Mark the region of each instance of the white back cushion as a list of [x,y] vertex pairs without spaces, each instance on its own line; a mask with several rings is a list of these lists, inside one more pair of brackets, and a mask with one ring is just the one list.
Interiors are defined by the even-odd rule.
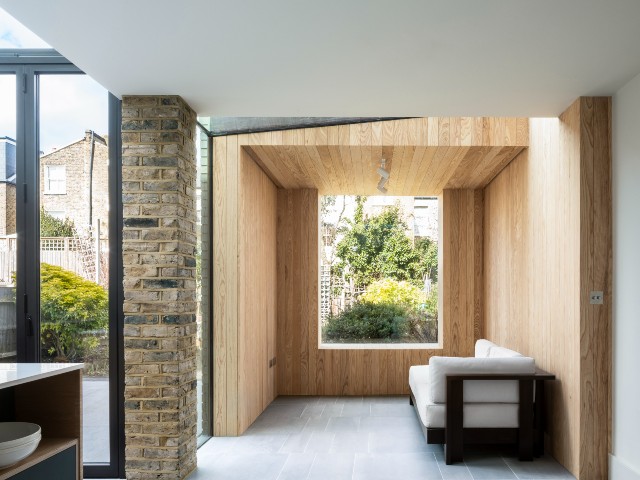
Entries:
[[498,346],[494,346],[490,348],[488,356],[490,358],[505,358],[522,357],[521,354],[513,350],[508,349],[504,347]]
[[495,343],[485,339],[480,339],[476,341],[475,348],[475,358],[488,358],[491,347],[498,347]]
[[[458,374],[535,374],[535,363],[533,358],[527,357],[490,358],[440,357],[431,357],[429,364],[429,381],[428,402],[433,403],[446,403],[446,376]],[[477,381],[464,381],[463,400],[466,403],[517,403],[519,399],[518,381],[489,380],[479,380]]]

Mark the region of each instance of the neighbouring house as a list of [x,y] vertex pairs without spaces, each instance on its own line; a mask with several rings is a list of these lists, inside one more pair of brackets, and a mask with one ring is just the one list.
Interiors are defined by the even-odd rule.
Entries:
[[16,234],[16,186],[15,182],[16,176],[16,146],[14,138],[6,137],[0,137],[0,236],[11,235]]
[[85,232],[89,226],[94,226],[99,219],[101,232],[106,232],[108,224],[108,148],[106,138],[90,130],[86,130],[84,137],[75,142],[46,154],[40,157],[40,197],[41,207],[51,215],[59,219],[70,218],[81,232]]

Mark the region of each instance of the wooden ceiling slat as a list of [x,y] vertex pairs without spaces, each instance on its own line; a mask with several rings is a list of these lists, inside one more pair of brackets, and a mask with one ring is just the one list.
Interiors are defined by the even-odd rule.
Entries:
[[376,194],[379,177],[375,171],[384,157],[390,172],[389,192],[396,195],[439,195],[443,188],[474,188],[484,186],[528,144],[528,119],[477,117],[440,117],[410,119],[273,132],[246,135],[235,139],[268,174],[277,185],[286,188],[316,187],[320,193],[343,194]]
[[412,184],[408,192],[410,195],[419,196],[431,196],[436,192],[430,191],[423,191],[421,188],[423,181],[432,171],[433,160],[435,156],[438,147],[426,147],[422,158],[419,162],[419,168],[412,182]]
[[339,184],[341,192],[348,192],[348,188],[349,188],[346,177],[346,171],[340,151],[339,147],[340,141],[338,127],[328,127],[328,135],[329,153],[336,172],[335,183]]
[[438,192],[442,191],[449,179],[453,174],[468,151],[470,147],[449,147],[449,152],[450,154],[443,163],[445,167],[441,175],[439,175],[436,181],[435,187]]

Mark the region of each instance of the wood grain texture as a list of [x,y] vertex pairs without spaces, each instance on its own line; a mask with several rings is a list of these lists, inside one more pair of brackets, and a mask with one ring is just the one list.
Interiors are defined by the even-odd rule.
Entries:
[[279,188],[296,189],[308,188],[317,189],[321,195],[334,194],[375,194],[379,177],[374,172],[384,157],[392,177],[387,186],[391,195],[441,195],[443,188],[483,188],[512,159],[528,145],[527,118],[448,118],[422,118],[252,134],[245,149]]
[[239,277],[238,308],[238,431],[246,430],[275,397],[276,387],[275,367],[269,367],[269,361],[276,356],[275,334],[277,293],[276,288],[277,273],[276,258],[276,222],[277,188],[260,168],[245,152],[240,152],[240,185],[238,227],[238,255]]
[[[608,454],[611,450],[611,344],[612,340],[611,325],[612,230],[611,207],[611,99],[607,97],[584,97],[579,99],[580,171],[580,302],[580,395],[581,401],[580,424],[580,479],[606,478],[608,471]],[[604,291],[604,305],[590,305],[589,292],[594,290]]]
[[276,356],[276,307],[277,301],[276,280],[277,276],[276,255],[276,216],[277,188],[244,148],[251,140],[248,135],[215,138],[214,143],[214,312],[213,342],[214,346],[214,389],[213,398],[215,435],[237,435],[246,429],[276,396],[276,369],[269,366],[269,360]]
[[[610,104],[608,99],[591,99],[581,98],[565,111],[559,119],[530,119],[530,146],[505,168],[485,189],[484,262],[484,324],[486,338],[533,357],[540,367],[555,374],[558,380],[547,385],[549,448],[553,456],[579,479],[607,478],[607,454],[610,449],[611,284]],[[605,305],[589,305],[589,293],[592,289],[605,291]]]
[[[411,365],[426,364],[432,355],[468,356],[473,354],[474,338],[481,333],[482,297],[482,190],[445,191],[442,208],[445,216],[442,228],[442,236],[446,251],[455,251],[455,261],[442,263],[441,277],[456,291],[455,295],[445,295],[440,309],[442,316],[443,348],[427,350],[421,349],[341,349],[319,348],[318,323],[318,263],[318,192],[314,189],[278,190],[278,321],[277,334],[278,360],[278,395],[383,395],[408,393],[408,370]],[[448,222],[446,215],[452,215]]]
[[69,372],[14,386],[15,410],[15,421],[19,421],[35,423],[40,426],[43,439],[50,438],[78,440],[77,454],[78,462],[78,479],[82,470],[82,437],[83,433],[82,380],[82,369]]

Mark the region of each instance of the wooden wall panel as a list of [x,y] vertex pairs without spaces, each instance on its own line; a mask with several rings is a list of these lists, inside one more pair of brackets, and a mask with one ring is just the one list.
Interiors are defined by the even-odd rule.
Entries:
[[[484,263],[484,312],[486,338],[534,357],[539,366],[556,374],[558,380],[551,383],[548,391],[550,414],[547,430],[549,434],[548,448],[556,459],[580,479],[607,478],[607,454],[609,450],[611,322],[610,304],[611,232],[609,100],[581,98],[557,119],[530,119],[530,147],[513,161],[485,188]],[[589,305],[589,293],[592,289],[605,291],[605,305]]]
[[277,189],[268,177],[243,149],[248,140],[246,136],[217,137],[214,141],[214,242],[214,317],[213,340],[214,370],[213,389],[214,435],[237,435],[246,429],[276,396],[276,368],[269,368],[268,361],[276,356],[276,306],[277,302],[276,279],[276,217]]
[[276,221],[277,189],[260,167],[244,152],[240,152],[240,184],[238,227],[238,256],[239,278],[238,305],[238,420],[240,433],[247,429],[275,397],[276,383],[275,367],[269,366],[269,361],[276,356],[276,305],[277,301],[276,280]]
[[442,262],[441,278],[450,285],[455,294],[444,294],[440,310],[442,315],[443,348],[430,350],[418,349],[346,349],[318,348],[318,284],[319,280],[318,233],[318,192],[314,189],[278,190],[278,326],[277,330],[278,374],[278,395],[380,395],[408,393],[408,370],[411,365],[426,364],[431,355],[461,356],[473,354],[474,342],[482,328],[482,203],[482,191],[466,190],[446,190],[442,200],[442,240],[446,252],[455,252],[455,260]]

